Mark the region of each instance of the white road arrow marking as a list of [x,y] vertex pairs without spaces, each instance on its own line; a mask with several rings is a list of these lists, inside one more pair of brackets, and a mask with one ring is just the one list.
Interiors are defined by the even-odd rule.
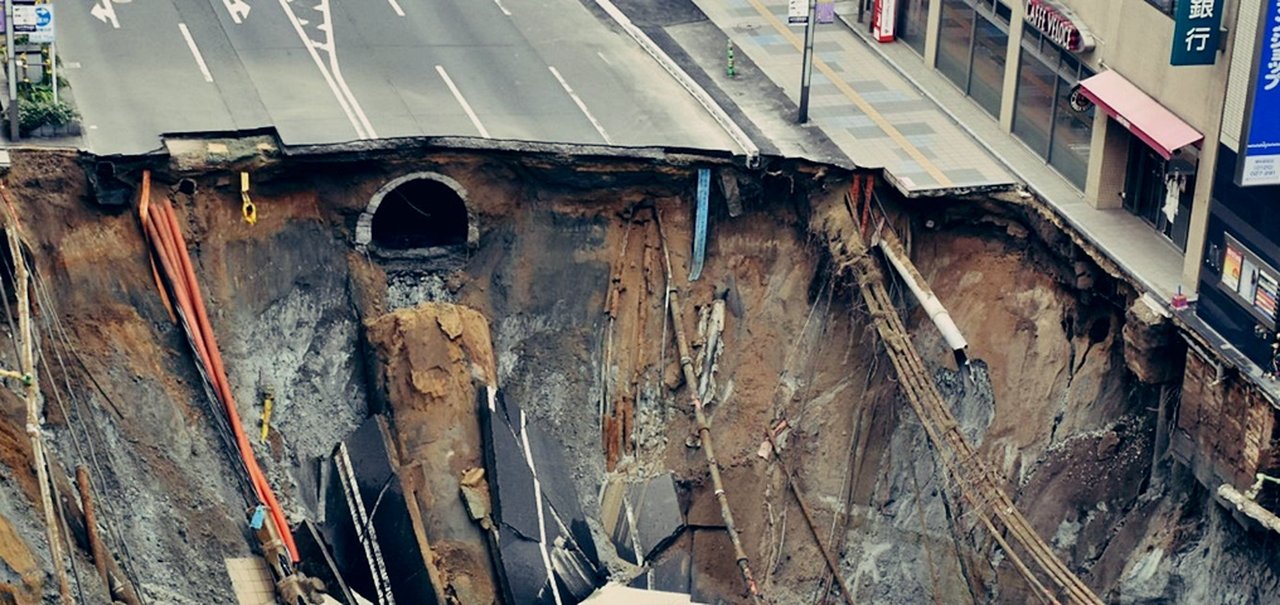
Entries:
[[349,88],[342,74],[340,64],[337,57],[336,42],[333,30],[333,21],[331,15],[330,0],[319,0],[319,4],[316,8],[322,15],[322,23],[316,27],[325,33],[325,48],[329,56],[329,70],[337,85],[346,96],[353,111],[362,124],[367,134],[366,138],[377,139],[377,134],[361,107],[353,92]]
[[247,18],[251,8],[244,0],[223,0],[224,5],[230,14],[233,21],[237,24],[241,24],[243,18]]
[[101,0],[100,4],[95,4],[91,9],[90,14],[104,23],[109,23],[116,29],[121,28],[112,4],[110,0]]
[[398,0],[388,0],[389,4],[397,15],[402,17],[406,15],[397,1]]
[[[365,139],[377,138],[377,135],[364,112],[343,79],[338,64],[329,21],[328,0],[323,0],[315,9],[322,13],[322,21],[318,28],[327,32],[326,41],[322,42],[311,39],[304,30],[300,20],[290,7],[291,0],[279,0],[279,4],[292,24],[297,35],[302,42],[340,106],[355,130],[358,138]],[[325,64],[317,49],[329,54],[329,65]]]

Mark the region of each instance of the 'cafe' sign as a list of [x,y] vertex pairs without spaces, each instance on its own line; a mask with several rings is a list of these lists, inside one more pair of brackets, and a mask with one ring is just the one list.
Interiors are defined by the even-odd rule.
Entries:
[[1094,41],[1087,29],[1067,8],[1050,0],[1027,0],[1025,22],[1044,34],[1047,38],[1068,51],[1077,53],[1088,52],[1094,48]]

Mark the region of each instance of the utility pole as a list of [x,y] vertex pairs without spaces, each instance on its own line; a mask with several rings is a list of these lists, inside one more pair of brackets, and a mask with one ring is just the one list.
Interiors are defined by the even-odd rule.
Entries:
[[18,102],[16,60],[14,40],[13,7],[13,0],[4,0],[5,30],[7,57],[7,72],[9,100],[9,123],[11,140],[15,142],[19,139],[19,125]]
[[817,0],[809,0],[802,61],[802,76],[798,122],[802,124],[808,122],[808,114],[810,86],[812,71],[812,57],[816,24],[816,8]]

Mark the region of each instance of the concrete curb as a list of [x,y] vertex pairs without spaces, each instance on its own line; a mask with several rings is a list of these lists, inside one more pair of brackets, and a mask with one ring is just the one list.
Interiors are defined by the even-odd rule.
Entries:
[[752,168],[760,165],[760,149],[746,133],[711,96],[708,92],[699,85],[685,72],[646,34],[631,22],[629,18],[609,0],[595,0],[597,5],[604,11],[637,43],[669,73],[711,116],[744,152],[747,167]]

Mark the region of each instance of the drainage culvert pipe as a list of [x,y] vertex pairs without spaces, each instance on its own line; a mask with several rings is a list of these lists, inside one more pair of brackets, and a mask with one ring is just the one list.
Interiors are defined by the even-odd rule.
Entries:
[[947,311],[911,262],[900,241],[891,229],[885,228],[880,234],[878,244],[887,259],[906,284],[927,314],[940,331],[946,343],[952,350],[958,366],[962,368],[968,364],[967,351],[967,342]]

